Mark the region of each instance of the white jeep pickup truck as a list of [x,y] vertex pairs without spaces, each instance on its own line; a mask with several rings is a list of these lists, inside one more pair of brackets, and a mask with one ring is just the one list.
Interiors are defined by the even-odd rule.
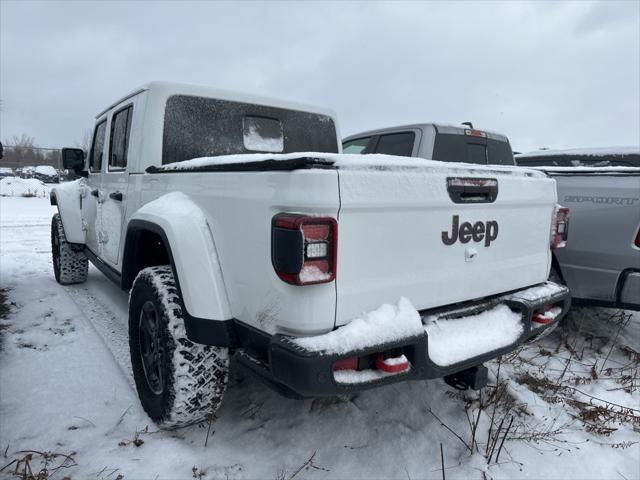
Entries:
[[562,245],[563,218],[557,210],[555,182],[541,172],[519,168],[452,164],[381,155],[342,155],[334,114],[316,108],[200,87],[152,82],[118,101],[97,115],[90,152],[64,148],[63,164],[85,178],[53,188],[51,202],[59,208],[51,223],[54,275],[61,284],[84,282],[90,261],[129,294],[129,329],[131,361],[140,401],[152,420],[168,427],[195,422],[216,411],[226,388],[230,353],[283,394],[305,397],[339,394],[398,381],[443,377],[457,388],[478,388],[486,384],[486,368],[481,364],[551,330],[568,310],[570,298],[567,288],[546,281],[551,267],[551,249]]

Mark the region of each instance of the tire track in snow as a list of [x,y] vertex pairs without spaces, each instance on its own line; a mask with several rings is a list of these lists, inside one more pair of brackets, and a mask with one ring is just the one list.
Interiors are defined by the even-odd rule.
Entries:
[[112,354],[115,362],[134,391],[136,389],[130,362],[127,325],[117,313],[112,312],[110,307],[91,294],[90,286],[67,286],[65,290],[78,309],[83,313],[83,317],[100,338],[102,342]]

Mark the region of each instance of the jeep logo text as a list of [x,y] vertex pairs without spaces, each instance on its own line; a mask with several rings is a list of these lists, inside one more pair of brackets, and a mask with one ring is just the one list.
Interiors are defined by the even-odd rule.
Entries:
[[465,222],[459,225],[459,216],[454,214],[452,221],[451,232],[442,231],[442,242],[446,245],[452,245],[459,239],[462,244],[467,244],[472,238],[474,242],[481,242],[484,238],[484,246],[488,247],[492,241],[498,237],[498,221],[487,221],[486,224],[480,221],[472,225],[470,222]]

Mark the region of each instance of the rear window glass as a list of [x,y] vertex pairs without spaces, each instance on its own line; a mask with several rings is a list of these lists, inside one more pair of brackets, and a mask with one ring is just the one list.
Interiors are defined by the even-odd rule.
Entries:
[[472,143],[467,143],[466,148],[466,157],[468,163],[485,164],[487,163],[487,147],[484,145]]
[[174,95],[167,100],[164,122],[162,163],[166,164],[201,157],[260,152],[276,153],[310,152],[338,153],[336,129],[333,120],[326,115],[216,99],[182,95]]
[[375,149],[375,153],[410,157],[412,153],[415,138],[415,134],[412,132],[405,132],[399,133],[381,135]]
[[371,137],[362,138],[353,140],[343,143],[343,153],[348,154],[361,154],[366,148],[371,138]]
[[433,154],[433,160],[452,162],[462,162],[480,164],[507,165],[515,165],[510,143],[491,138],[483,138],[473,137],[461,134],[444,134],[438,133],[435,138]]
[[280,121],[276,119],[257,117],[246,116],[243,120],[243,139],[244,147],[248,150],[266,152],[282,152],[284,147],[284,138],[282,125]]

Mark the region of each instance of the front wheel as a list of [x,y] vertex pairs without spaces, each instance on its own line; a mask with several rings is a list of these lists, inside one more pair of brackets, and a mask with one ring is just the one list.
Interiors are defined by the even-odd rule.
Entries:
[[84,253],[81,245],[67,243],[62,222],[59,213],[53,216],[51,227],[51,235],[52,257],[55,278],[57,282],[64,285],[81,283],[86,281],[88,272],[88,260]]
[[199,422],[217,411],[222,401],[228,381],[229,356],[227,348],[207,346],[193,343],[186,337],[182,309],[171,266],[157,266],[143,269],[136,278],[131,291],[129,307],[129,337],[132,368],[139,397],[143,407],[152,420],[164,427],[177,427]]

